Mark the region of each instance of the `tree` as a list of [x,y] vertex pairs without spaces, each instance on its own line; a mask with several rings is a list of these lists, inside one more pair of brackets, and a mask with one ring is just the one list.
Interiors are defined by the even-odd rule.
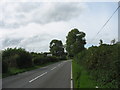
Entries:
[[112,41],[111,39],[111,44],[115,44],[115,40],[116,41],[114,38]]
[[69,56],[72,57],[80,52],[85,49],[84,46],[86,43],[85,37],[85,33],[84,32],[80,32],[79,30],[75,28],[76,29],[73,29],[69,32],[67,37],[65,38],[67,38],[66,43],[66,51],[67,51]]
[[50,51],[52,54],[53,55],[58,56],[62,56],[64,53],[64,48],[61,40],[57,40],[55,39],[51,41],[50,44]]
[[98,44],[102,45],[103,44],[103,40],[101,39],[100,38],[100,43]]

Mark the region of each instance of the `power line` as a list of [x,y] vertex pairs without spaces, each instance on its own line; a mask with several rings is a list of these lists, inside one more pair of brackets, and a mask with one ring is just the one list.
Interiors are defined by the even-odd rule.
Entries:
[[100,29],[95,36],[91,41],[92,43],[93,41],[97,36],[103,29],[107,24],[116,12],[120,7],[119,5],[117,8],[110,17]]

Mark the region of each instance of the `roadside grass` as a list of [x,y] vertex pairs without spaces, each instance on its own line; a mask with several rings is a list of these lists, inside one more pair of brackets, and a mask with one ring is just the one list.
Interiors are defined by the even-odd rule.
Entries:
[[36,65],[32,67],[26,68],[21,69],[12,67],[8,69],[10,70],[6,73],[4,73],[2,74],[2,78],[3,78],[14,75],[28,71],[29,71],[43,67],[47,66],[48,65],[56,63],[57,62],[51,62],[41,65]]
[[73,78],[74,88],[95,88],[96,86],[95,80],[94,82],[91,78],[91,77],[83,67],[78,64],[73,60],[72,61],[72,65],[73,69],[72,67],[73,71]]

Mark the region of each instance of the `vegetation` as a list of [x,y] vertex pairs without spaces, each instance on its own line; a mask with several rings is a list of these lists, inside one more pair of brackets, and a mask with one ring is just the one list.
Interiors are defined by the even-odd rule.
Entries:
[[118,44],[111,45],[103,44],[99,46],[100,47],[94,46],[90,47],[89,49],[85,50],[80,53],[75,57],[75,61],[81,66],[85,68],[89,74],[96,83],[98,87],[103,88],[118,88],[120,84],[119,78],[120,74],[118,71],[119,66],[120,62],[120,60],[118,58],[118,51],[119,53],[118,49],[120,48],[120,45]]
[[74,57],[73,60],[73,69],[74,87],[77,88],[95,88],[97,85],[100,88],[120,88],[120,72],[118,72],[118,70],[120,67],[120,58],[118,54],[120,53],[120,44],[115,44],[115,40],[116,39],[112,40],[111,45],[103,44],[103,40],[100,40],[100,46],[93,46],[87,49],[84,48],[85,43],[86,45],[85,37],[85,33],[83,32],[79,32],[78,29],[72,29],[68,34],[66,42],[66,50],[68,54],[69,58]]
[[85,33],[83,32],[79,32],[79,30],[77,29],[73,29],[67,34],[69,35],[65,38],[67,38],[66,43],[66,50],[68,54],[69,57],[72,57],[79,53],[81,51],[85,49],[84,46],[86,43],[86,41],[84,37],[85,37]]
[[55,39],[51,41],[50,44],[50,51],[53,55],[57,56],[61,56],[60,57],[64,55],[64,48],[61,40],[57,40]]
[[77,63],[76,64],[75,60],[72,61],[73,71],[73,76],[74,84],[74,88],[95,88],[96,84],[94,80],[92,80],[92,78],[88,73],[86,69]]
[[31,67],[32,65],[32,55],[28,52],[24,50],[26,49],[18,48],[20,49],[13,48],[15,49],[9,48],[5,50],[4,50],[2,54],[3,68],[3,72],[7,72],[8,69],[6,68],[9,67],[24,68]]

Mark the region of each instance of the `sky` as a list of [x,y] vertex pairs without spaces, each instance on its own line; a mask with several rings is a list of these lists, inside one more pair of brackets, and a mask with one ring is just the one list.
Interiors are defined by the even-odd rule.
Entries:
[[78,30],[86,33],[86,39],[87,43],[84,47],[89,47],[92,45],[99,45],[99,40],[102,39],[104,43],[110,44],[111,40],[116,39],[117,42],[118,36],[118,13],[116,12],[114,16],[112,18],[103,29],[96,37],[96,35],[100,29],[112,14],[116,9],[118,7],[118,3],[116,2],[5,2],[0,4],[0,49],[5,49],[9,47],[13,48],[16,47],[20,47],[24,48],[29,51],[40,52],[48,52],[49,50],[49,44],[51,40],[55,39],[62,40],[62,41],[64,45],[66,41],[66,37],[68,34],[68,32],[75,28],[79,29]]

